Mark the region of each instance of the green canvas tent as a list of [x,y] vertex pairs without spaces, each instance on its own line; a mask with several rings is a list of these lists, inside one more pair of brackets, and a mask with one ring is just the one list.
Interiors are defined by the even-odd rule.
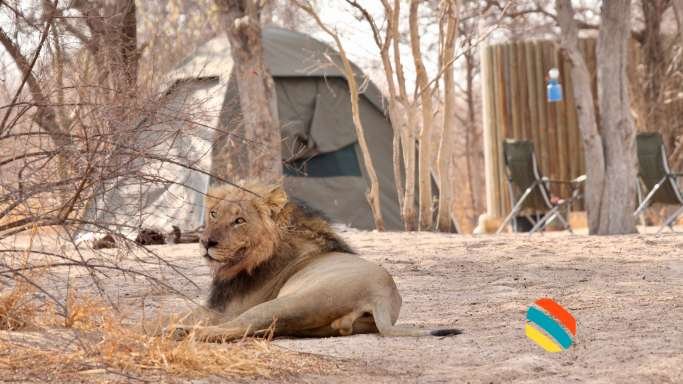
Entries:
[[[200,47],[167,76],[164,95],[155,112],[147,114],[128,141],[142,157],[124,161],[132,168],[130,174],[106,181],[86,208],[85,221],[99,224],[86,226],[79,233],[78,240],[96,239],[107,228],[134,240],[142,228],[168,234],[175,225],[183,231],[195,230],[203,224],[203,197],[211,181],[209,173],[230,181],[230,175],[225,174],[226,144],[241,121],[236,83],[231,73],[233,65],[228,40],[222,36],[211,40]],[[373,219],[365,195],[369,185],[352,120],[349,94],[336,51],[307,35],[278,28],[264,28],[263,35],[265,58],[276,85],[279,118],[282,129],[282,156],[284,160],[285,188],[289,195],[324,213],[334,222],[360,229],[374,229]],[[382,95],[373,83],[367,81],[359,69],[354,67],[363,88],[359,102],[361,118],[380,185],[382,212],[387,230],[401,230],[402,226],[392,167],[392,127],[385,113]]]
[[[279,119],[282,129],[282,156],[284,160],[285,188],[288,194],[325,213],[331,220],[361,229],[374,229],[371,212],[365,196],[368,185],[367,176],[352,119],[350,97],[346,82],[337,66],[341,65],[337,53],[328,46],[304,34],[278,28],[267,28],[263,31],[265,58],[276,87]],[[367,82],[359,101],[361,118],[374,165],[379,179],[381,195],[381,208],[387,229],[400,230],[402,226],[393,174],[392,155],[393,130],[384,110],[384,99],[374,84]],[[220,120],[223,125],[215,139],[213,171],[219,175],[224,167],[221,160],[228,156],[224,152],[229,135],[240,122],[239,97],[235,80],[230,78]],[[226,38],[219,38],[205,46],[214,50],[206,55],[229,55]],[[361,83],[364,77],[356,66],[357,77]],[[221,175],[229,179],[231,175]]]

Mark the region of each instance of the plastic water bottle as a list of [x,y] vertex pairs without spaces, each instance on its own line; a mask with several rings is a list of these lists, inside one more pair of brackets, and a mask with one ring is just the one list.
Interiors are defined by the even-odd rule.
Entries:
[[556,68],[551,68],[548,73],[549,78],[547,88],[547,98],[548,102],[558,102],[562,101],[563,97],[562,85],[559,82],[559,70]]

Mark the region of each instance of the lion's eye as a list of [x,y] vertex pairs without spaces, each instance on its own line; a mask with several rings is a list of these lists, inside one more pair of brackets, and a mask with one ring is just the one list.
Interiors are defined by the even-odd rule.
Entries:
[[239,217],[238,218],[234,220],[233,224],[236,225],[242,224],[246,222],[245,218]]
[[209,213],[210,217],[214,219],[217,218],[217,212],[213,210],[212,209]]

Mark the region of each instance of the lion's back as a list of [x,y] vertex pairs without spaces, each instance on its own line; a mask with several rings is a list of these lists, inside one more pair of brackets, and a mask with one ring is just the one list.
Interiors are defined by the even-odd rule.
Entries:
[[375,295],[392,294],[392,291],[397,291],[395,283],[390,274],[382,267],[353,254],[337,252],[332,252],[317,257],[303,268],[291,276],[282,288],[278,296],[293,294],[302,294],[302,292],[320,291],[337,292],[354,292]]

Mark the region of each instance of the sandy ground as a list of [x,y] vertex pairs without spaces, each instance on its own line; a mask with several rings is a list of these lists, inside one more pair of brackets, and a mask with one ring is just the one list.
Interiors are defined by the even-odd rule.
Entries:
[[[272,382],[477,383],[683,383],[683,234],[594,237],[553,233],[538,235],[465,236],[422,233],[377,233],[346,231],[342,235],[366,258],[383,266],[394,276],[404,300],[399,322],[423,327],[456,326],[465,333],[454,337],[393,338],[368,335],[321,339],[278,339],[273,344],[289,350],[322,355],[340,369],[285,378],[273,378]],[[540,297],[551,297],[571,311],[579,324],[575,344],[564,352],[553,354],[544,351],[527,339],[523,333],[527,307]],[[122,265],[143,266],[191,298],[201,300],[206,292],[210,278],[195,245],[153,246],[200,287],[194,287],[165,267],[135,259],[121,261]],[[102,282],[100,286],[124,308],[133,312],[161,310],[168,311],[184,306],[184,300],[165,290],[151,289],[142,278],[113,277]],[[54,278],[55,289],[62,280]]]

